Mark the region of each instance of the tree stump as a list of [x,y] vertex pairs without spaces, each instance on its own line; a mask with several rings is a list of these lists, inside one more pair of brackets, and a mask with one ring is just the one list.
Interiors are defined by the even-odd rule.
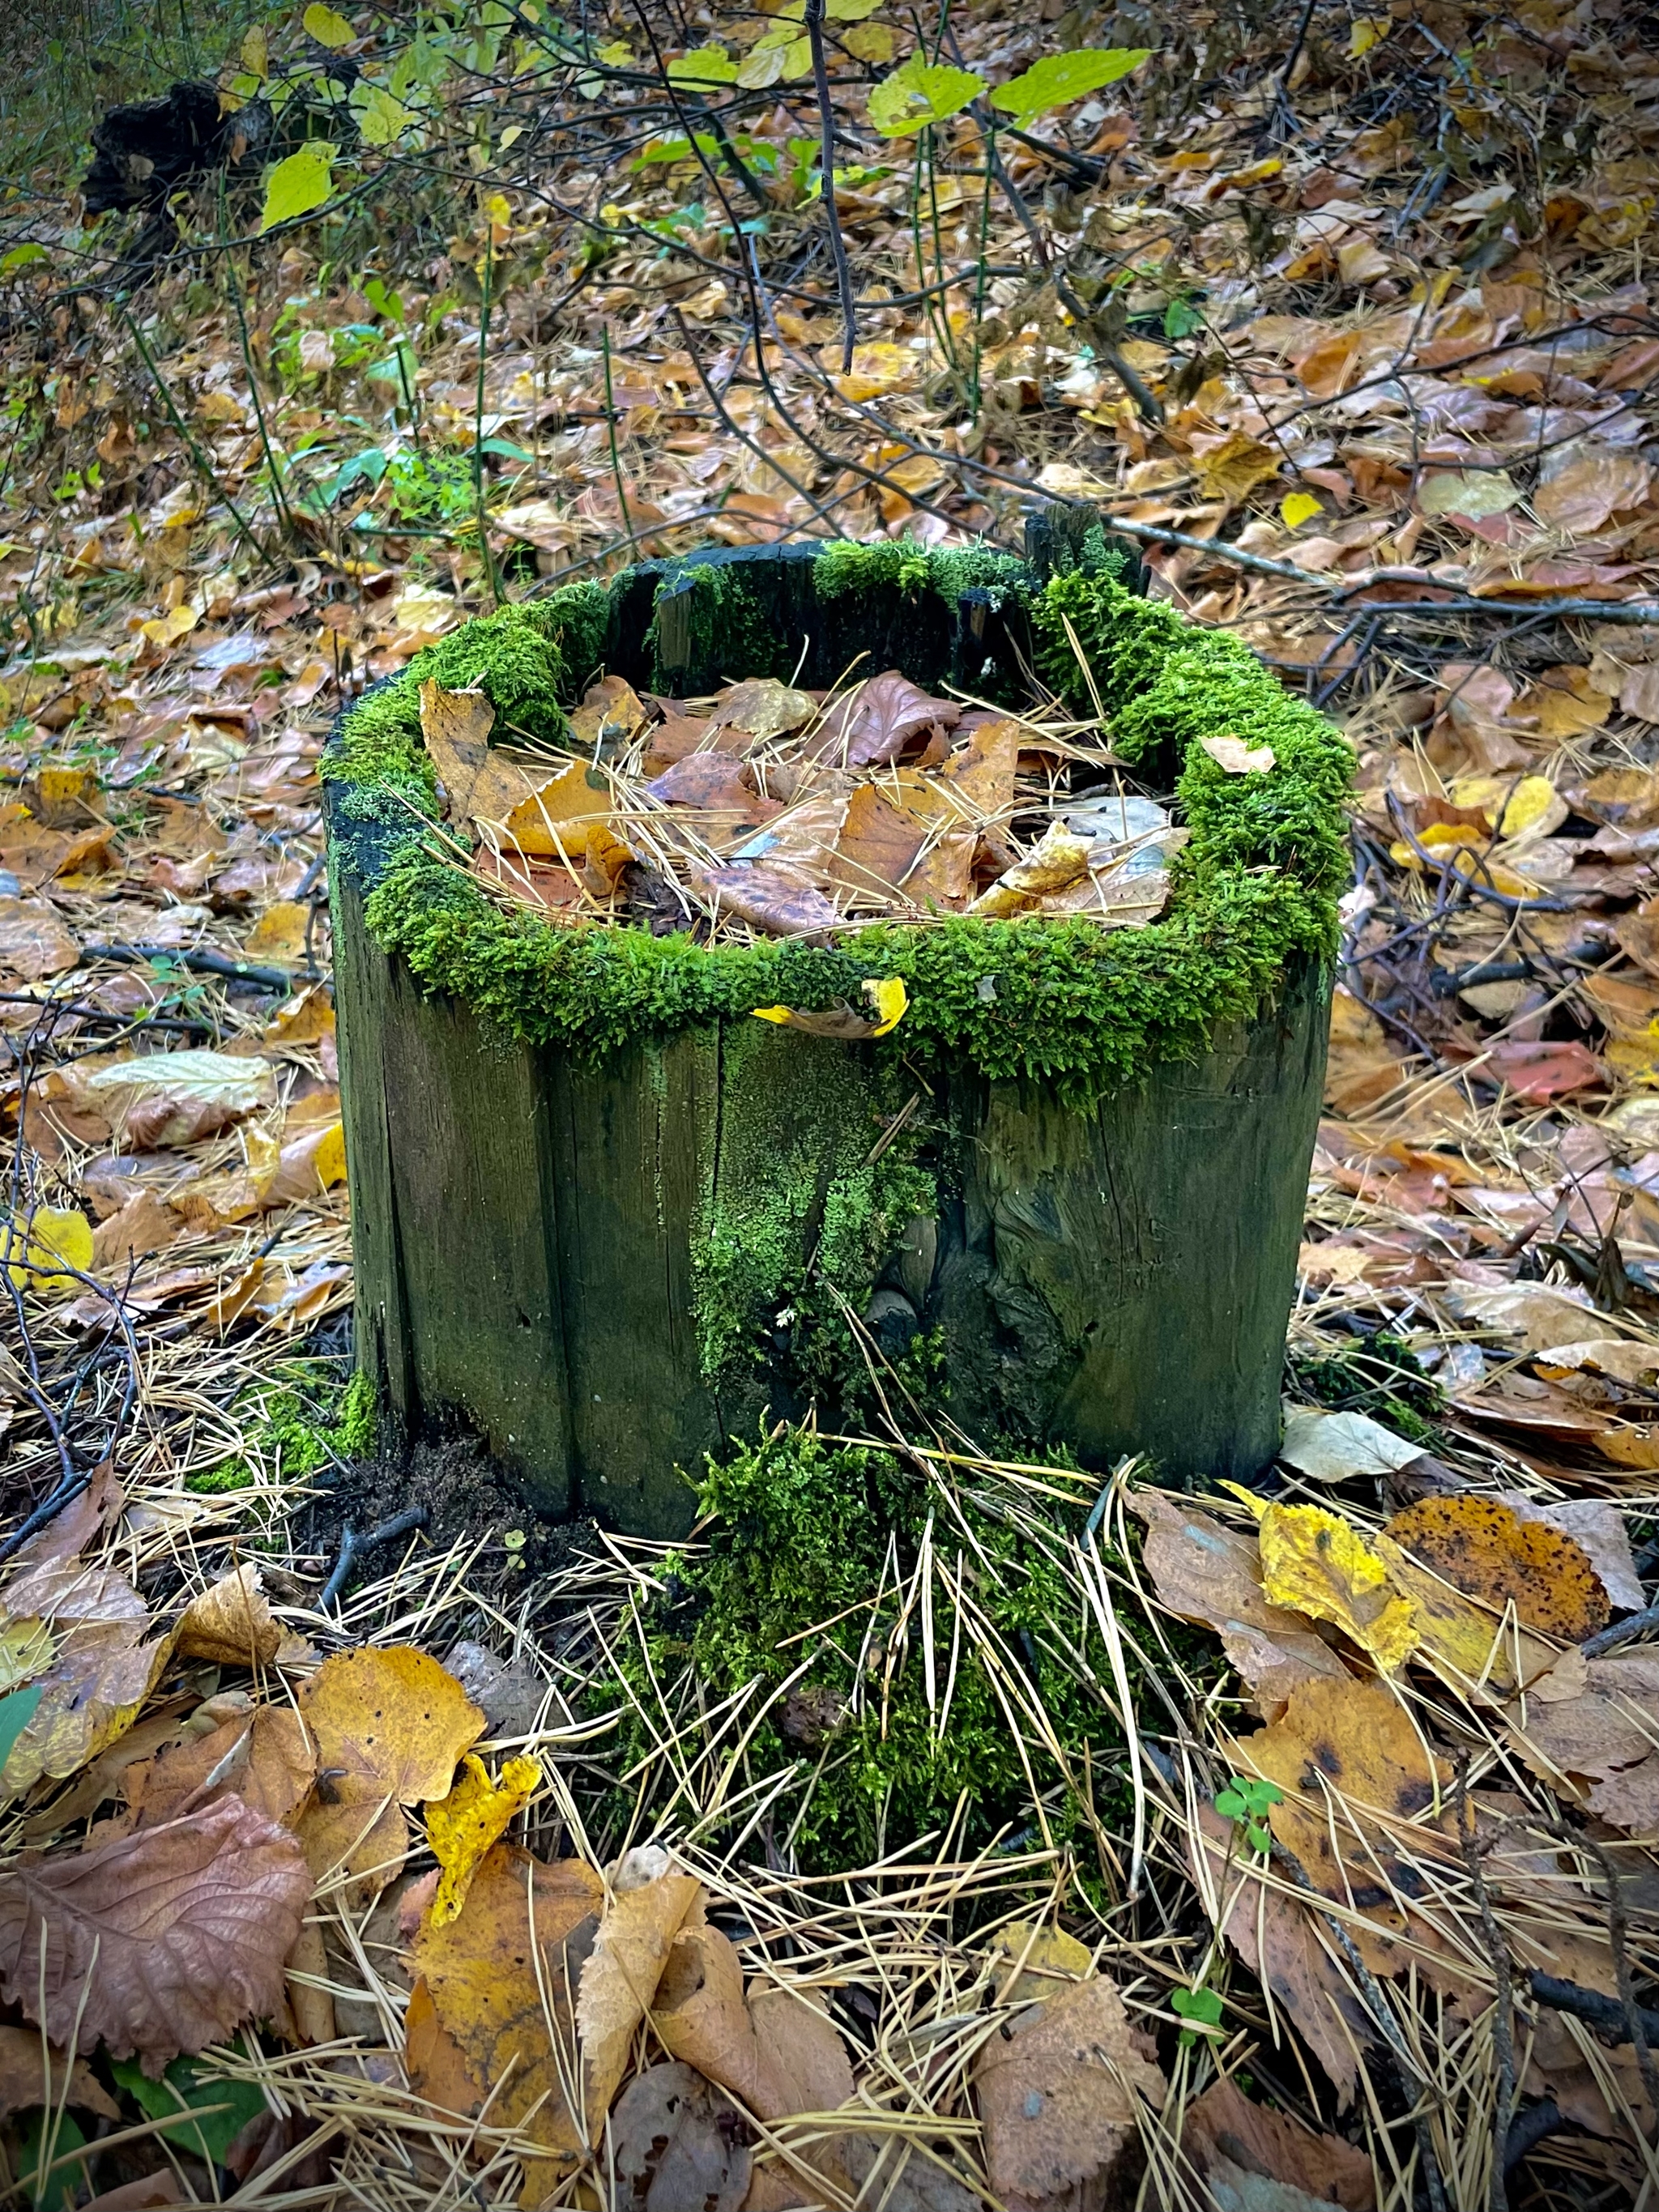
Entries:
[[[392,1417],[410,1432],[464,1424],[549,1516],[586,1513],[633,1534],[683,1533],[702,1456],[818,1397],[821,1417],[838,1418],[836,1380],[816,1372],[807,1331],[846,1324],[848,1345],[926,1356],[937,1403],[926,1409],[987,1446],[1065,1446],[1090,1468],[1140,1450],[1176,1479],[1252,1476],[1276,1449],[1283,1342],[1322,1088],[1330,975],[1316,942],[1286,954],[1249,1009],[1193,1031],[1172,1022],[1170,1050],[1080,1105],[1039,1075],[988,1073],[972,1055],[811,1037],[731,1012],[624,1043],[593,1065],[525,1018],[507,1036],[497,992],[477,1006],[378,941],[365,907],[396,856],[395,813],[330,789],[330,834],[340,1041],[357,1285],[358,1352]],[[854,659],[994,697],[1019,690],[1034,646],[1018,597],[969,582],[951,601],[896,583],[819,600],[811,545],[641,564],[611,588],[603,660],[611,671],[691,697],[732,677],[793,672],[805,637],[805,683],[832,684]],[[1091,514],[1043,520],[1032,578],[1077,553]],[[743,623],[723,629],[714,572],[744,578]],[[893,1124],[927,1131],[892,1167]]]

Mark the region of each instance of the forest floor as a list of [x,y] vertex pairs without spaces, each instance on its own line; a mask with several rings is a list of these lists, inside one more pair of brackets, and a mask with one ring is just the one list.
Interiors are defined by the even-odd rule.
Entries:
[[[0,2191],[37,2206],[822,2205],[936,2212],[1100,2206],[1619,2208],[1659,2203],[1659,1667],[1647,1612],[1659,1572],[1659,42],[1652,14],[1609,0],[1061,12],[976,0],[927,30],[878,1],[623,7],[576,30],[538,4],[179,12],[91,1],[7,27],[0,238],[0,580],[10,633],[0,672],[0,1031],[10,1168],[1,1303]],[[1008,544],[1043,495],[1097,502],[1193,621],[1230,627],[1346,730],[1356,754],[1355,871],[1288,1355],[1286,1447],[1271,1480],[1195,1504],[1127,1463],[1109,1480],[944,1452],[933,1437],[778,1440],[705,1493],[711,1516],[690,1551],[536,1527],[463,1444],[382,1463],[349,1360],[350,1252],[317,763],[341,704],[488,604],[662,550],[817,535]],[[847,1537],[853,1599],[732,1680],[672,1613],[741,1583],[755,1492],[885,1495],[902,1468],[908,1519]],[[900,1712],[935,1762],[953,1724],[1024,1777],[989,1826],[969,1789],[901,1831]],[[222,95],[112,131],[85,185],[94,120],[180,77]],[[880,1817],[854,1854],[848,1761]],[[827,216],[820,68],[840,132]]]

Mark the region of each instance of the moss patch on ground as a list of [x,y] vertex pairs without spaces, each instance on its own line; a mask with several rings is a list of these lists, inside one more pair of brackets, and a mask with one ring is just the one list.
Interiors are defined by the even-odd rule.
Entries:
[[[861,1866],[955,1818],[959,1856],[995,1843],[1038,1849],[1046,1839],[1076,1849],[1085,1869],[1098,1863],[1098,1826],[1121,1832],[1127,1811],[1121,1732],[1094,1684],[1111,1680],[1097,1627],[1079,1614],[1078,1585],[1060,1563],[1090,1507],[1036,1500],[991,1476],[948,1486],[930,1480],[880,1449],[832,1444],[805,1431],[784,1431],[709,1468],[699,1489],[700,1544],[670,1562],[665,1596],[638,1603],[636,1625],[617,1639],[623,1671],[646,1713],[692,1677],[713,1705],[756,1683],[762,1699],[789,1685],[748,1738],[744,1763],[755,1779],[794,1765],[798,1778],[772,1814],[777,1844],[807,1872]],[[660,1736],[639,1718],[624,1729],[621,1772],[648,1759]]]

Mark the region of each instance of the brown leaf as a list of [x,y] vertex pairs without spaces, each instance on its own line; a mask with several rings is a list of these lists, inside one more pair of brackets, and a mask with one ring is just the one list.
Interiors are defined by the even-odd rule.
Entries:
[[8,1620],[43,1620],[52,1624],[57,1644],[50,1667],[37,1678],[44,1691],[40,1703],[0,1772],[0,1790],[18,1796],[44,1777],[58,1779],[76,1772],[128,1729],[167,1662],[173,1644],[170,1635],[143,1642],[150,1621],[145,1603],[118,1570],[69,1559],[46,1561],[16,1577],[7,1592]]
[[191,1601],[179,1626],[176,1650],[179,1656],[200,1659],[222,1666],[267,1665],[274,1659],[284,1632],[271,1614],[258,1566],[248,1561]]
[[823,894],[785,867],[768,861],[739,861],[726,866],[695,872],[692,879],[696,888],[724,911],[771,936],[812,938],[832,927],[840,920],[837,909]]
[[1600,531],[1619,510],[1639,507],[1647,496],[1651,472],[1638,456],[1607,448],[1581,454],[1542,483],[1533,495],[1533,509],[1547,526],[1577,537]]
[[[1659,1654],[1636,1649],[1586,1661],[1570,1651],[1555,1669],[1571,1694],[1557,1696],[1551,1677],[1530,1686],[1524,1705],[1509,1709],[1509,1737],[1527,1764],[1561,1794],[1588,1803],[1590,1809],[1613,1826],[1643,1834],[1659,1824]],[[1583,1668],[1583,1688],[1576,1679]]]
[[[496,2125],[525,2128],[548,2155],[528,2163],[521,2203],[534,2207],[580,2161],[587,2140],[585,2124],[569,2111],[564,2084],[575,2079],[574,1993],[590,1957],[605,1894],[597,1872],[577,1860],[544,1865],[514,1846],[497,1844],[477,1870],[459,1917],[441,1928],[422,1924],[411,1944],[410,1964],[428,1986],[436,2023],[454,2040],[470,2079],[497,2093],[489,2108]],[[451,2057],[435,2045],[422,2023],[421,2061],[455,2098],[466,2087]]]
[[1607,1595],[1582,1547],[1571,1536],[1540,1521],[1524,1521],[1498,1498],[1468,1494],[1425,1498],[1395,1515],[1382,1533],[1454,1588],[1484,1602],[1500,1616],[1511,1601],[1522,1626],[1561,1641],[1577,1644],[1605,1625],[1611,1615]]
[[665,805],[677,805],[700,810],[717,810],[734,822],[757,825],[782,811],[779,801],[762,798],[756,790],[751,773],[744,763],[720,751],[701,751],[690,754],[667,769],[646,787],[650,796]]
[[182,1216],[151,1190],[143,1189],[94,1229],[92,1273],[125,1277],[132,1263],[177,1240],[187,1226]]
[[0,1991],[52,2037],[88,2053],[102,2039],[117,2057],[137,2052],[153,2079],[180,2052],[194,2054],[276,2007],[283,1996],[283,1963],[292,1948],[310,1892],[310,1878],[295,1838],[234,1796],[185,1818],[124,1837],[84,1853],[18,1866],[0,1877]]
[[589,2140],[595,2142],[626,2066],[630,2038],[653,2002],[674,1937],[702,1895],[697,1879],[679,1870],[660,1847],[642,1845],[621,1860],[611,1880],[611,1893],[591,1954],[581,1970],[576,2014],[585,2061],[585,2092]]
[[1161,2110],[1167,2087],[1164,2076],[1131,2024],[1115,1983],[1097,1975],[1016,2014],[1006,2036],[993,2036],[981,2049],[973,2079],[984,2134],[987,2170],[993,2190],[1012,2212],[1026,2212],[1109,2191],[1123,2154],[1138,2141],[1137,2106],[1140,2099]]
[[[936,810],[948,819],[960,818],[973,824],[1005,817],[1013,807],[1015,779],[1021,732],[1019,725],[1004,719],[983,721],[930,775],[927,784]],[[912,801],[915,811],[924,811],[921,801]]]
[[1251,1688],[1269,1718],[1280,1711],[1294,1684],[1317,1675],[1346,1680],[1348,1674],[1336,1652],[1315,1632],[1304,1616],[1271,1605],[1261,1589],[1259,1547],[1254,1534],[1231,1529],[1195,1508],[1183,1506],[1159,1492],[1144,1490],[1129,1498],[1129,1505],[1148,1524],[1143,1558],[1158,1600],[1178,1617],[1218,1632],[1229,1659]]
[[191,1736],[127,1769],[122,1789],[131,1812],[145,1826],[152,1827],[173,1818],[222,1765],[226,1769],[216,1790],[232,1791],[271,1821],[288,1826],[312,1791],[317,1759],[303,1723],[289,1706],[272,1704],[226,1721],[207,1735]]
[[793,689],[774,678],[749,678],[732,686],[717,703],[712,720],[714,727],[732,727],[744,732],[754,744],[761,744],[798,728],[812,720],[818,709],[809,694]]
[[1221,2077],[1188,2108],[1182,2130],[1182,2146],[1206,2177],[1218,2160],[1306,2192],[1308,2197],[1344,2208],[1344,2212],[1370,2212],[1376,2200],[1372,2163],[1363,2152],[1338,2137],[1316,2132],[1289,2115],[1249,2100],[1231,2077]]
[[836,845],[832,876],[864,902],[887,906],[890,892],[906,883],[927,836],[926,826],[892,802],[880,784],[865,783],[852,792]]
[[704,2078],[690,2064],[673,2063],[653,2066],[633,2080],[618,2101],[611,2120],[611,2145],[617,2204],[652,2212],[738,2212],[749,2188],[752,2163],[740,2119]]
[[951,729],[961,718],[961,708],[955,702],[935,699],[896,672],[889,671],[869,679],[827,711],[822,729],[811,741],[817,756],[854,769],[896,762],[915,736],[930,728]]
[[459,2045],[439,2019],[428,1984],[422,1976],[415,1980],[404,2016],[405,2059],[411,2088],[431,2106],[464,2118],[476,2118],[482,2108],[487,2088],[470,2069]]
[[44,2105],[66,2104],[118,2123],[120,2110],[82,2058],[75,2058],[73,2067],[61,2047],[45,2050],[39,2030],[0,2025],[0,2119]]
[[326,1984],[329,1978],[329,1961],[321,1923],[313,1918],[304,1920],[285,1965],[285,1990],[301,2041],[313,2047],[333,2041],[336,2033],[336,2019],[331,1995]]
[[53,906],[45,899],[24,899],[15,896],[0,898],[0,974],[19,983],[36,982],[74,968],[80,957],[79,943],[64,926]]

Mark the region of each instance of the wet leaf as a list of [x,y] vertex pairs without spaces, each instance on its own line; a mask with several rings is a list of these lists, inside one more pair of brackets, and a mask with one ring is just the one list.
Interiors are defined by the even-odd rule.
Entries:
[[345,1651],[331,1658],[303,1685],[298,1696],[301,1715],[317,1743],[318,1800],[307,1811],[298,1830],[310,1863],[319,1881],[342,1869],[358,1887],[378,1891],[399,1869],[409,1844],[403,1808],[447,1796],[459,1759],[483,1731],[483,1717],[437,1662],[412,1646]]
[[[1372,2212],[1376,2190],[1370,2159],[1362,2150],[1332,2135],[1316,2133],[1291,2115],[1247,2099],[1232,2076],[1219,2077],[1187,2109],[1182,2129],[1182,2147],[1194,2160],[1201,2176],[1228,2179],[1220,2169],[1265,2177],[1304,2194],[1307,2199],[1362,2212]],[[1301,2212],[1303,2207],[1240,2192],[1237,2201],[1243,2212]]]
[[273,1661],[285,1632],[271,1614],[258,1568],[250,1562],[235,1570],[189,1603],[179,1624],[175,1648],[179,1656],[203,1659],[222,1666],[253,1668]]
[[50,1665],[38,1678],[40,1698],[0,1771],[0,1790],[14,1797],[44,1777],[60,1780],[76,1771],[128,1729],[171,1653],[172,1637],[143,1641],[151,1621],[143,1599],[118,1570],[69,1559],[47,1559],[16,1577],[6,1593],[9,1623],[49,1621],[56,1642]]
[[441,1867],[441,1879],[431,1909],[431,1924],[441,1928],[458,1917],[479,1864],[530,1799],[542,1778],[538,1761],[524,1756],[505,1761],[498,1779],[493,1780],[475,1754],[465,1755],[461,1776],[447,1796],[428,1806],[427,1840]]
[[1388,1671],[1397,1670],[1417,1646],[1419,1633],[1416,1607],[1395,1588],[1384,1562],[1346,1522],[1322,1507],[1270,1505],[1261,1511],[1258,1530],[1264,1592],[1271,1603],[1331,1622]]
[[55,2040],[88,2053],[102,2040],[116,2057],[138,2053],[154,2079],[169,2059],[225,2039],[246,2021],[270,2014],[281,2002],[283,1960],[296,1938],[311,1881],[295,1838],[233,1796],[196,1814],[72,1856],[25,1864],[0,1875],[0,1990]]
[[824,1011],[804,1012],[780,1006],[753,1010],[753,1017],[814,1036],[860,1042],[887,1035],[896,1027],[908,1006],[908,995],[901,978],[867,980],[863,986],[866,1004],[862,1011],[842,1001]]

